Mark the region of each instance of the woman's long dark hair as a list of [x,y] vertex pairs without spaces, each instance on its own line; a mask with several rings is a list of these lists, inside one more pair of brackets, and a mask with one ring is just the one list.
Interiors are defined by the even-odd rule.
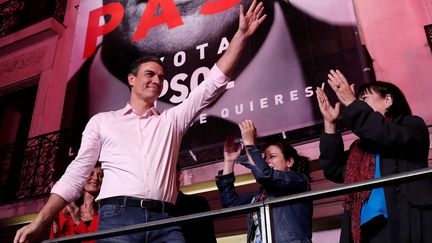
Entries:
[[264,150],[268,148],[269,146],[273,145],[278,146],[281,150],[283,154],[285,160],[287,160],[291,158],[293,158],[294,162],[293,166],[290,169],[293,171],[302,173],[308,177],[310,180],[309,172],[310,174],[310,160],[306,157],[298,154],[297,150],[286,142],[282,140],[279,141],[275,140],[276,141],[271,141],[267,142],[264,146]]
[[391,96],[393,101],[391,106],[387,110],[385,114],[386,118],[395,118],[401,116],[406,116],[412,114],[410,107],[404,95],[400,89],[394,84],[382,81],[377,81],[365,84],[360,86],[355,97],[360,98],[365,94],[371,93],[373,91],[378,94],[383,98],[387,95]]

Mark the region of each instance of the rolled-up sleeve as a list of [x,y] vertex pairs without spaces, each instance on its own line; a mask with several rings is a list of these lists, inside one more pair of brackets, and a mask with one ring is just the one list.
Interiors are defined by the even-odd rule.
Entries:
[[207,106],[218,98],[222,94],[225,89],[226,85],[230,79],[221,71],[217,65],[214,65],[211,70],[207,74],[205,79],[195,88],[191,92],[187,98],[183,100],[180,104],[169,110],[169,111],[176,123],[180,131],[185,132],[186,130],[195,119],[200,112]]
[[216,64],[212,67],[212,68],[209,73],[209,77],[212,82],[218,87],[220,87],[224,85],[230,80],[219,68]]
[[67,168],[63,176],[56,183],[50,192],[58,195],[68,202],[72,202],[78,198],[83,187],[99,157],[101,148],[101,142],[99,125],[99,121],[97,115],[90,119],[83,133],[81,144],[80,148],[76,157]]

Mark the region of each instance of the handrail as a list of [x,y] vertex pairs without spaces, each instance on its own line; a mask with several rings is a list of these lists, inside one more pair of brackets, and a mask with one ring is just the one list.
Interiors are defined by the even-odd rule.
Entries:
[[65,242],[91,240],[120,235],[144,231],[185,223],[236,215],[256,211],[260,207],[268,205],[275,206],[284,203],[291,203],[303,200],[314,200],[336,196],[351,193],[357,191],[369,190],[374,188],[397,184],[424,178],[428,177],[432,179],[432,169],[426,168],[397,174],[380,178],[335,187],[328,189],[312,191],[266,200],[261,202],[205,212],[188,215],[133,225],[83,234],[50,240],[42,241],[46,243]]

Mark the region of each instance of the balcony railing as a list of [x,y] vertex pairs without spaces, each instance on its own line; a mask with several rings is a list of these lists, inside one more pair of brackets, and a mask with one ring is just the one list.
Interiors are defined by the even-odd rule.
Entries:
[[89,233],[44,241],[44,243],[65,242],[79,242],[84,240],[99,239],[114,236],[151,230],[189,222],[194,222],[242,214],[260,210],[262,216],[263,234],[263,242],[268,243],[272,243],[272,234],[271,207],[292,203],[304,200],[316,200],[350,193],[358,191],[369,190],[374,188],[397,184],[424,178],[431,178],[432,174],[432,169],[424,169],[401,173],[390,176],[345,185],[323,190],[311,191],[272,199],[261,202],[206,212],[177,217],[140,224],[117,228],[109,230],[102,230],[97,232]]
[[60,150],[61,146],[60,139],[60,131],[50,133],[41,135],[23,141],[19,141],[13,144],[0,146],[0,164],[3,170],[0,173],[0,203],[6,203],[22,199],[35,198],[42,196],[48,195],[53,184],[58,179],[54,173],[55,168],[61,159]]
[[23,163],[20,172],[20,177],[19,187],[16,195],[18,199],[35,197],[42,195],[49,194],[51,188],[54,182],[54,167],[57,153],[59,149],[58,142],[59,144],[59,132],[56,132],[29,139],[24,154]]
[[52,17],[56,19],[59,23],[63,23],[64,18],[67,4],[67,0],[9,0],[0,4],[0,38],[22,29],[46,19]]

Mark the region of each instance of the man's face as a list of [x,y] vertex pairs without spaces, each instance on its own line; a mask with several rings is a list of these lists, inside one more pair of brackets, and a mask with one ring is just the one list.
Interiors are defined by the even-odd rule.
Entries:
[[[173,28],[169,29],[166,24],[159,25],[150,29],[145,38],[132,42],[132,39],[140,22],[144,12],[148,4],[148,1],[139,0],[121,1],[124,6],[125,11],[125,15],[122,22],[113,32],[114,35],[124,43],[131,43],[140,51],[157,56],[162,56],[178,52],[180,50],[186,50],[211,41],[220,41],[222,37],[226,36],[228,31],[232,32],[232,28],[227,28],[230,26],[237,26],[238,22],[239,12],[238,4],[225,10],[215,14],[206,15],[200,14],[200,11],[206,3],[215,1],[205,0],[171,0],[175,5],[181,17],[183,24]],[[245,6],[246,11],[252,0],[241,0],[240,3]],[[104,4],[116,1],[110,0],[104,0]],[[163,9],[159,8],[160,14],[163,14]]]
[[129,74],[128,77],[129,84],[131,87],[131,95],[149,103],[154,103],[158,97],[161,93],[163,87],[164,71],[162,66],[155,62],[150,61],[141,64],[138,70],[137,75]]

